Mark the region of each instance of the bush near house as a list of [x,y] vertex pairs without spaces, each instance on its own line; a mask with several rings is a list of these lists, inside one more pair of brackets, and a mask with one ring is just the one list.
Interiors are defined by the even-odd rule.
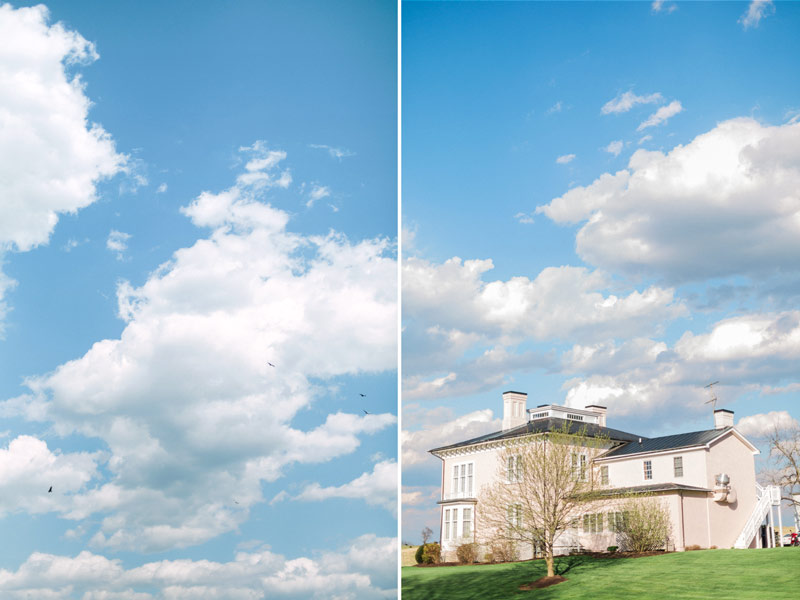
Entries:
[[418,564],[435,564],[440,562],[441,558],[441,546],[437,543],[434,542],[420,545],[415,554],[415,559]]
[[458,546],[456,552],[458,561],[463,564],[472,564],[477,562],[478,552],[478,547],[476,543],[465,543]]

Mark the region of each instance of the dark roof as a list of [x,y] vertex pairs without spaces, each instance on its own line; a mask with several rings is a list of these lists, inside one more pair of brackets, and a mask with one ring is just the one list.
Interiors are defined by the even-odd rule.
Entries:
[[639,436],[618,430],[604,427],[594,424],[556,418],[546,418],[530,421],[515,428],[491,433],[465,441],[433,449],[429,452],[433,452],[486,442],[512,438],[537,433],[545,433],[553,430],[560,431],[566,422],[569,426],[568,432],[573,433],[584,431],[587,437],[609,437],[611,441],[624,442],[638,441]]
[[612,458],[642,453],[646,453],[699,446],[704,445],[732,429],[732,427],[727,427],[723,429],[715,429],[651,438],[642,438],[642,444],[638,443],[638,439],[618,448],[613,449],[601,458]]
[[601,491],[599,495],[619,495],[639,493],[646,493],[666,491],[680,491],[711,492],[711,489],[674,483],[662,483],[660,484],[653,484],[610,489]]

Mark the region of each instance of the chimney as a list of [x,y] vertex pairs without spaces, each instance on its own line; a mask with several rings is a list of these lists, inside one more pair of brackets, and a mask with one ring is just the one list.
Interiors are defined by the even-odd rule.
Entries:
[[722,429],[726,427],[732,427],[734,424],[734,412],[730,410],[724,409],[718,409],[714,411],[714,421],[715,429]]
[[606,423],[607,407],[599,405],[587,405],[585,408],[596,413],[598,415],[598,419],[597,424],[602,427],[606,427]]
[[503,402],[503,423],[502,427],[503,431],[517,427],[526,423],[527,419],[526,402],[527,404],[527,394],[522,392],[507,391],[502,394]]

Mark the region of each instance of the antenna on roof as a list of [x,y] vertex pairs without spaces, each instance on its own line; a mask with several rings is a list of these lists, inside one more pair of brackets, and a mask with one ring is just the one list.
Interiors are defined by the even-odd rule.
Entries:
[[711,396],[709,400],[705,402],[707,404],[712,403],[712,411],[716,411],[716,406],[717,398],[713,390],[713,386],[721,383],[718,381],[710,383],[703,387],[708,389]]

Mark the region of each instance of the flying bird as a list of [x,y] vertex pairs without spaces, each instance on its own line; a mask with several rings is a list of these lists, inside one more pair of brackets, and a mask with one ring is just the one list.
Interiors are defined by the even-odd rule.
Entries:
[[358,394],[362,397],[366,397],[366,394],[360,393]]
[[361,410],[367,415],[369,415],[373,413],[369,413],[367,410],[363,409]]
[[267,364],[272,367],[274,368],[276,366],[270,362],[267,363]]
[[52,485],[51,487],[50,485],[48,492],[48,493],[52,493],[53,489]]

